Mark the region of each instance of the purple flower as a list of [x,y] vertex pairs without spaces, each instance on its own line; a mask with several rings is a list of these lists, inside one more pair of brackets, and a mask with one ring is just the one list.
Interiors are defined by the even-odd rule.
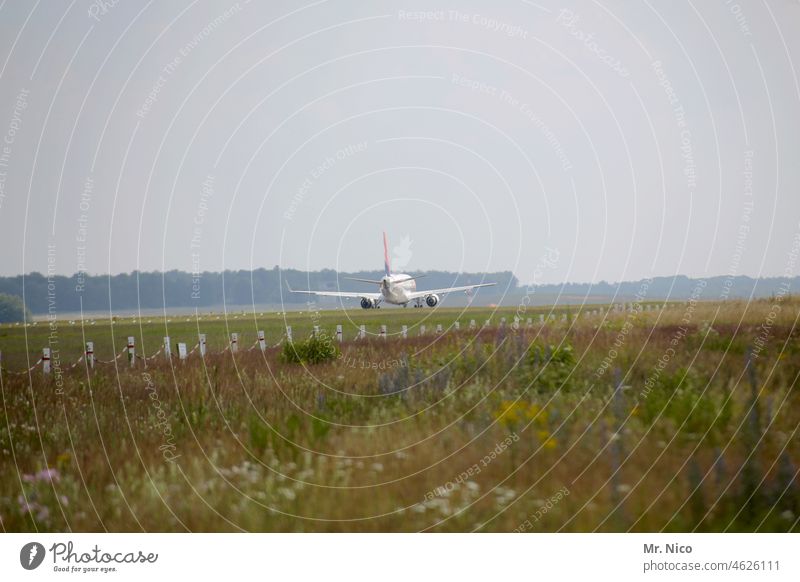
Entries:
[[49,481],[58,482],[60,479],[60,475],[56,469],[47,468],[40,471],[36,474],[36,481]]
[[49,517],[49,509],[44,506],[40,506],[37,515],[37,519],[40,521],[46,521]]

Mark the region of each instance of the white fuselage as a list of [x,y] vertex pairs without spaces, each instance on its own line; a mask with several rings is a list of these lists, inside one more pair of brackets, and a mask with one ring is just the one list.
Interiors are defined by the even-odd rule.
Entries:
[[391,304],[398,305],[406,305],[410,300],[409,293],[416,292],[416,281],[406,274],[394,274],[385,276],[381,279],[380,290],[384,301]]

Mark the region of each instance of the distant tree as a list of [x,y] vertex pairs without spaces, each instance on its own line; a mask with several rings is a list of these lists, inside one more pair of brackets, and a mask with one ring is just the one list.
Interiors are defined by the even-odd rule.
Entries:
[[25,307],[21,298],[17,296],[4,293],[0,293],[0,323],[5,323],[23,321],[26,317],[31,318],[30,312],[26,312]]

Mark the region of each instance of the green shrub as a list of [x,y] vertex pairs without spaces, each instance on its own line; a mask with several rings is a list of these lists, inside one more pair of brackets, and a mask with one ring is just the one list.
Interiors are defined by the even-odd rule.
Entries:
[[312,337],[306,340],[286,343],[283,347],[281,357],[283,361],[288,363],[311,364],[317,364],[336,359],[340,357],[340,351],[334,342],[328,336],[321,336],[319,337]]

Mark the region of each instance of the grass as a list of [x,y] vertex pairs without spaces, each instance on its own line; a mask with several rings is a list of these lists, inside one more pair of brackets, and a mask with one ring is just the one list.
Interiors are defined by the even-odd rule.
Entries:
[[[466,329],[470,319],[513,320],[514,310],[389,310],[288,315],[297,339],[308,337],[314,324],[331,335],[337,322],[347,326],[339,358],[315,365],[283,362],[281,348],[221,353],[228,330],[240,332],[242,348],[249,347],[263,328],[271,345],[277,343],[285,320],[276,314],[235,319],[168,322],[170,337],[192,344],[198,328],[209,334],[210,355],[183,363],[158,358],[136,367],[104,365],[90,372],[82,364],[60,376],[2,374],[3,429],[0,433],[0,515],[4,531],[708,531],[799,531],[800,501],[797,484],[800,352],[796,325],[800,300],[787,296],[773,319],[774,301],[682,304],[663,311],[619,312],[538,323],[538,310],[528,310],[533,327]],[[101,359],[112,334],[120,349],[131,330],[148,354],[157,349],[167,327],[160,323],[99,322],[89,328]],[[26,328],[3,326],[0,341],[5,363],[22,367],[48,338],[41,324]],[[58,323],[59,350],[65,363],[81,354],[81,326]],[[409,337],[351,341],[361,323],[374,333],[383,322],[396,334],[404,323],[411,328]],[[437,322],[447,327],[458,318],[463,329],[435,335]],[[424,322],[429,332],[420,337],[417,326]]]
[[[402,325],[407,325],[409,335],[419,335],[421,326],[425,326],[426,332],[433,333],[439,324],[448,330],[457,320],[465,329],[473,318],[479,327],[488,319],[497,326],[504,317],[510,325],[517,313],[515,308],[458,308],[422,309],[389,307],[375,310],[319,311],[292,311],[283,313],[241,312],[217,315],[150,317],[139,318],[131,317],[110,319],[60,320],[55,321],[56,342],[50,344],[49,337],[52,330],[47,321],[38,321],[33,324],[0,324],[0,346],[3,368],[13,371],[27,368],[41,357],[42,348],[49,345],[59,351],[62,362],[71,364],[83,354],[85,341],[93,341],[96,359],[110,360],[125,347],[129,336],[135,337],[136,353],[150,356],[161,347],[165,336],[170,337],[173,353],[177,342],[187,343],[189,350],[196,344],[200,333],[206,333],[208,350],[219,353],[228,346],[231,333],[238,333],[240,349],[248,349],[256,341],[258,331],[264,331],[266,342],[274,346],[284,337],[286,326],[291,326],[293,336],[298,339],[309,337],[315,325],[329,334],[335,335],[336,325],[342,325],[344,337],[350,341],[357,336],[360,325],[365,325],[369,336],[379,335],[380,325],[386,325],[389,337],[399,337]],[[529,317],[538,322],[539,315],[560,317],[577,312],[577,308],[548,308],[536,307],[519,314],[524,324]]]

